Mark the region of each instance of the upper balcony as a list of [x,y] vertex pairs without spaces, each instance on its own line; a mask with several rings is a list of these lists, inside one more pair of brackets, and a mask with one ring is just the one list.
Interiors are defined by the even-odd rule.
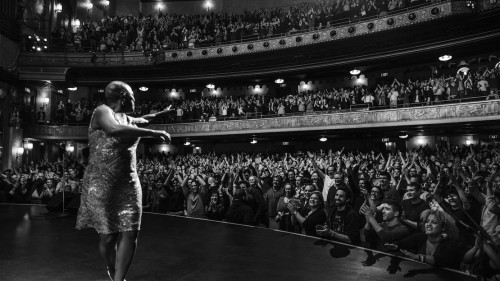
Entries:
[[[248,135],[277,133],[281,134],[285,133],[324,132],[351,130],[369,130],[387,128],[395,129],[439,125],[446,123],[450,126],[454,124],[458,126],[475,124],[496,123],[500,120],[500,100],[487,100],[482,101],[463,103],[433,105],[418,107],[411,107],[371,111],[365,110],[350,112],[330,113],[326,114],[318,113],[276,118],[266,118],[242,120],[207,122],[171,124],[153,124],[148,128],[166,130],[175,139],[190,137],[190,138],[215,136]],[[25,138],[66,140],[87,139],[88,135],[88,126],[26,126],[23,133]]]
[[202,47],[180,50],[162,50],[145,55],[141,52],[117,52],[113,53],[99,52],[94,54],[87,52],[75,52],[74,48],[67,48],[61,52],[23,52],[19,59],[19,66],[24,67],[34,66],[41,67],[93,67],[140,66],[190,60],[214,59],[223,57],[244,55],[261,54],[272,51],[280,51],[294,49],[302,47],[321,46],[328,43],[381,33],[385,31],[402,29],[406,27],[432,22],[436,22],[454,15],[471,14],[471,9],[465,6],[465,2],[459,2],[443,1],[396,11],[383,16],[368,17],[359,19],[355,21],[348,20],[335,23],[317,30],[307,31],[298,31],[291,34],[281,34],[276,36],[263,38],[249,38],[223,45]]

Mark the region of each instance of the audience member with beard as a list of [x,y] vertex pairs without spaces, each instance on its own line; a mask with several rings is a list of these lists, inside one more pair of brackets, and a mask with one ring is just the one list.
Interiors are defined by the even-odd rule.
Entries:
[[345,243],[354,244],[359,244],[360,238],[359,216],[349,205],[352,199],[352,193],[347,187],[339,187],[336,192],[335,198],[336,204],[328,213],[327,227],[323,228],[318,228],[315,232],[319,235],[331,239]]
[[428,209],[422,213],[423,227],[423,232],[417,233],[395,242],[385,244],[386,249],[394,251],[399,250],[405,256],[411,259],[429,264],[438,267],[445,267],[458,268],[462,257],[463,253],[457,243],[459,233],[454,220],[450,215],[441,210],[432,210]]
[[264,199],[266,203],[268,211],[269,221],[269,227],[272,229],[279,229],[279,225],[275,219],[277,215],[277,206],[279,198],[283,196],[284,192],[281,183],[281,178],[278,176],[272,176],[272,188],[268,189],[264,195]]
[[402,223],[408,227],[412,233],[419,232],[421,229],[420,224],[421,216],[422,212],[429,208],[429,205],[426,201],[422,200],[420,196],[422,192],[420,186],[416,183],[410,183],[407,187],[406,195],[408,199],[402,201],[403,214],[401,219]]
[[367,240],[372,241],[376,240],[378,245],[370,245],[378,250],[384,250],[384,244],[389,243],[393,243],[406,237],[410,234],[409,229],[400,222],[401,206],[398,201],[385,200],[381,205],[382,211],[382,218],[383,222],[379,223],[375,218],[375,213],[366,204],[361,208],[360,212],[364,214],[366,218],[364,233]]
[[252,208],[248,205],[246,196],[247,194],[244,188],[238,188],[234,190],[232,203],[225,216],[225,221],[233,223],[249,225],[256,225],[255,217]]

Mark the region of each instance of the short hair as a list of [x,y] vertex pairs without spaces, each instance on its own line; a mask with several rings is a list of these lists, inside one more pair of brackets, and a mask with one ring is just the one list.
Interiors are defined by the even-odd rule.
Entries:
[[383,171],[379,173],[379,176],[382,176],[387,177],[388,180],[392,179],[391,178],[391,176],[387,171]]
[[239,186],[243,184],[244,184],[246,189],[247,188],[249,187],[249,183],[246,181],[240,181],[238,182],[238,186]]
[[346,195],[346,199],[348,199],[348,200],[351,204],[353,200],[352,195],[352,193],[350,189],[346,186],[345,186],[342,185],[337,188],[336,192],[340,190],[344,192]]
[[119,100],[125,97],[126,93],[133,93],[132,89],[131,88],[127,83],[120,81],[112,81],[106,86],[105,91],[105,98],[107,103],[114,102]]
[[319,191],[314,191],[311,193],[311,197],[313,195],[317,195],[319,198],[319,206],[320,208],[324,208],[324,199],[322,193]]
[[409,186],[413,187],[418,191],[420,191],[422,188],[420,184],[416,183],[410,183],[406,186],[409,187],[411,187]]
[[236,200],[241,200],[245,199],[246,195],[246,194],[245,190],[241,189],[235,189],[233,194],[233,198]]
[[398,201],[390,199],[387,199],[383,200],[383,205],[384,203],[391,206],[393,210],[393,212],[399,212],[398,217],[401,215],[402,209],[402,205]]

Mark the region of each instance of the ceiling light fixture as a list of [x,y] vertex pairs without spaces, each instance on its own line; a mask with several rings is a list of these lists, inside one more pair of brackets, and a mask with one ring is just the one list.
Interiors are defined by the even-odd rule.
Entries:
[[319,140],[322,142],[326,142],[327,140],[327,138],[323,136],[323,138],[322,136]]
[[351,73],[349,74],[353,75],[357,75],[361,73],[361,71],[355,68],[349,72]]
[[400,137],[398,138],[404,139],[408,138],[408,133],[405,131],[401,131],[402,132],[399,132],[398,136]]
[[191,144],[189,140],[186,140],[184,144],[185,146],[189,146]]
[[280,78],[276,79],[275,82],[276,84],[280,84],[284,83],[284,79]]
[[76,91],[77,89],[77,87],[68,87],[67,89],[70,91]]
[[209,89],[214,89],[215,87],[215,85],[213,84],[208,84],[205,86]]
[[450,55],[442,55],[444,56],[440,56],[439,59],[439,60],[444,62],[448,61],[452,59],[452,56]]
[[139,90],[144,92],[147,91],[148,91],[148,87],[144,86],[141,86],[139,89]]
[[256,144],[257,142],[258,141],[254,138],[253,138],[250,143],[252,144]]

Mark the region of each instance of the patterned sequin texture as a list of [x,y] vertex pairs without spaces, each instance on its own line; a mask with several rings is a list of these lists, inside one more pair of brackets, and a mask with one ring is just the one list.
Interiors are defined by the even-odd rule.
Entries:
[[[136,149],[140,138],[122,138],[110,137],[102,129],[94,130],[89,125],[89,163],[84,174],[80,208],[78,212],[76,229],[95,228],[98,233],[104,234],[140,230],[142,211],[142,192],[136,169]],[[122,125],[134,126],[125,114],[114,113],[115,119]]]

